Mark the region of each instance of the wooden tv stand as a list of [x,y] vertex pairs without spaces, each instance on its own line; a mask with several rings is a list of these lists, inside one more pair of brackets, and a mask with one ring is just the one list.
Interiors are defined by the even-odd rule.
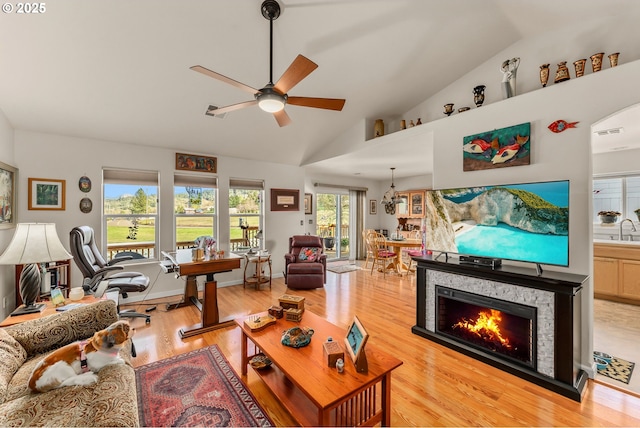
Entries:
[[[390,426],[391,402],[391,371],[402,365],[402,361],[382,351],[368,342],[365,348],[368,362],[368,373],[358,373],[352,361],[345,361],[344,373],[338,373],[337,369],[329,367],[323,352],[323,343],[330,335],[336,342],[341,343],[347,331],[306,310],[300,323],[282,319],[262,330],[253,332],[244,322],[245,318],[234,320],[242,330],[242,374],[246,376],[249,361],[253,355],[248,353],[248,341],[252,342],[256,351],[264,353],[274,363],[268,368],[255,370],[258,375],[276,396],[300,426],[371,426],[379,423],[383,426]],[[291,348],[280,343],[282,331],[295,326],[313,328],[314,332],[310,345],[300,348]]]

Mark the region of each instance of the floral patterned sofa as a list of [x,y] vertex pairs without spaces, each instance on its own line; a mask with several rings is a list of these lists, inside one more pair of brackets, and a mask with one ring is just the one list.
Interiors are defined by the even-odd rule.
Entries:
[[139,426],[135,374],[130,362],[130,346],[126,346],[120,353],[128,364],[107,366],[99,372],[99,382],[90,386],[69,386],[42,393],[32,393],[26,384],[36,363],[54,349],[75,341],[91,337],[95,331],[101,330],[118,320],[116,305],[112,300],[104,300],[64,312],[0,329],[0,427],[15,426]]

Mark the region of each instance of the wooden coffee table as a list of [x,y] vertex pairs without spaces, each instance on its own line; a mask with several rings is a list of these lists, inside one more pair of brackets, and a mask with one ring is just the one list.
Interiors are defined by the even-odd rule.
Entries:
[[[351,426],[372,425],[379,423],[384,426],[390,426],[391,392],[391,372],[403,362],[369,343],[365,346],[368,363],[368,373],[358,373],[345,350],[345,365],[343,374],[329,367],[323,354],[323,343],[330,336],[344,348],[345,330],[306,310],[300,323],[282,319],[260,331],[254,332],[244,323],[244,317],[235,320],[242,330],[242,374],[246,376],[250,358],[261,351],[273,362],[272,367],[255,371],[301,426]],[[283,331],[294,326],[309,327],[315,331],[309,346],[296,349],[282,345],[280,341]],[[249,355],[248,340],[254,344],[254,351]]]

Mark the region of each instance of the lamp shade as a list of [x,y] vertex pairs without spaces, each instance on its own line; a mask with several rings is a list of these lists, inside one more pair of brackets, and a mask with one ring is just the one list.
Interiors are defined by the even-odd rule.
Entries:
[[4,252],[0,257],[0,265],[9,265],[37,263],[41,263],[71,259],[72,255],[68,253],[62,244],[57,234],[56,228],[54,223],[19,223],[9,244]]

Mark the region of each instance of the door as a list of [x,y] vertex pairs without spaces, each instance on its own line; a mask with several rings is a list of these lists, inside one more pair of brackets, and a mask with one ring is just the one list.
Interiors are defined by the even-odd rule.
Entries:
[[350,247],[349,243],[350,229],[350,199],[348,193],[317,193],[316,228],[317,235],[323,238],[325,251],[328,260],[345,259],[349,258]]

